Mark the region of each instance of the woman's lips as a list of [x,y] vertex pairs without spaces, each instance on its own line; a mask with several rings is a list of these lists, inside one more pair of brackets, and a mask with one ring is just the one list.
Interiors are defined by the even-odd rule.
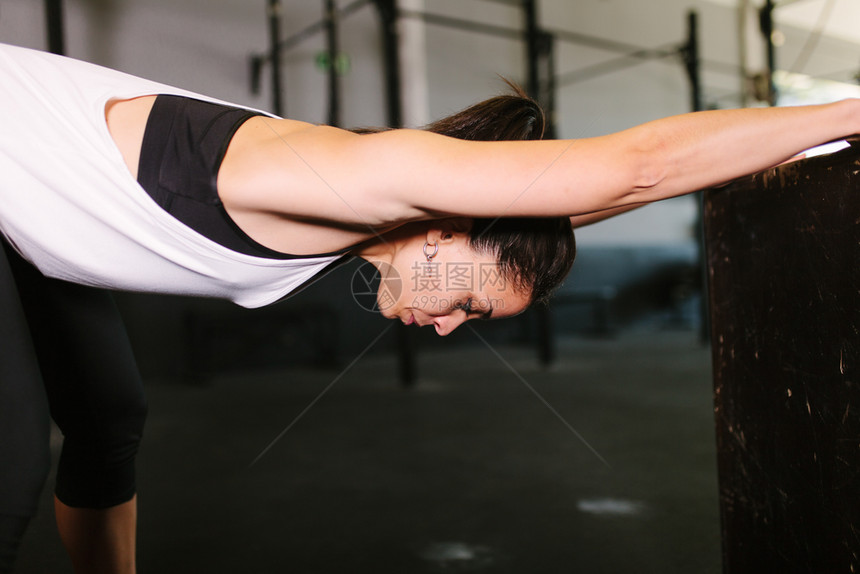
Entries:
[[409,320],[404,321],[404,324],[408,326],[409,325],[413,324],[415,322],[414,315],[411,315],[411,313],[408,319]]

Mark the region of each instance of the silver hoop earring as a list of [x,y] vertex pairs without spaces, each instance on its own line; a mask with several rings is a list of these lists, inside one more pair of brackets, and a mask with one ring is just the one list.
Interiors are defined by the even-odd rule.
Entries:
[[432,244],[433,248],[432,253],[428,253],[428,248],[431,244],[426,241],[423,247],[423,253],[429,263],[438,252],[439,248],[437,243]]

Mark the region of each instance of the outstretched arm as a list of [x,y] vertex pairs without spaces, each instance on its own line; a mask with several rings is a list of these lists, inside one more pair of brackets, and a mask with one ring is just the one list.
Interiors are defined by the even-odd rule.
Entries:
[[[599,212],[615,214],[648,203],[689,193],[776,165],[809,147],[860,132],[860,100],[850,100],[816,106],[699,112],[654,121],[615,134],[579,140],[511,142],[470,142],[413,130],[399,130],[360,136],[328,128],[313,128],[285,135],[284,153],[291,157],[290,184],[304,190],[308,202],[298,202],[292,193],[289,205],[277,198],[277,191],[265,195],[270,207],[282,213],[344,221],[359,219],[377,225],[460,215],[482,217],[507,216],[580,216],[579,221],[590,221]],[[339,199],[330,203],[341,211],[331,214],[321,210],[317,198],[332,195],[336,189]]]
[[[617,211],[692,192],[779,164],[804,149],[860,131],[860,100],[851,100],[828,105],[790,108],[750,109],[694,113],[655,121],[612,135],[572,142],[520,142],[499,145],[493,144],[464,145],[460,157],[446,157],[441,150],[438,165],[454,164],[458,167],[447,173],[441,169],[432,187],[404,200],[432,214],[447,212],[452,207],[461,215],[567,215],[590,214],[607,210]],[[434,182],[432,172],[426,169],[421,175]],[[403,168],[411,171],[419,168],[405,163]]]

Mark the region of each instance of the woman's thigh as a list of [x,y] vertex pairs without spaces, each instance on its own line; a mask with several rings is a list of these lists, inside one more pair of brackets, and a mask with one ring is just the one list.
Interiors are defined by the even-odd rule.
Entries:
[[47,278],[26,262],[16,256],[10,257],[47,394],[51,415],[64,434],[64,442],[57,478],[57,495],[70,506],[105,507],[125,502],[134,492],[134,460],[142,434],[146,411],[145,396],[130,344],[118,310],[110,294],[105,291]]

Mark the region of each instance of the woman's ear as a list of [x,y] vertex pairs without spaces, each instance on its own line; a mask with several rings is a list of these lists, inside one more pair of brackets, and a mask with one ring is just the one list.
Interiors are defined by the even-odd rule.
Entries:
[[465,217],[455,217],[434,221],[429,227],[427,233],[427,242],[431,244],[448,243],[453,241],[459,236],[468,235],[473,227],[473,219]]

